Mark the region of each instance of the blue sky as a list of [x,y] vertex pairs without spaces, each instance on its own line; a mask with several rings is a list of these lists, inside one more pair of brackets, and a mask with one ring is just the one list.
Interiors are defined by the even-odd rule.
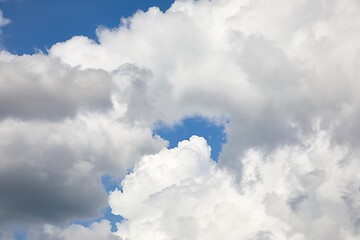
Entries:
[[196,117],[186,118],[181,122],[172,126],[168,126],[160,123],[157,126],[154,130],[154,133],[169,141],[169,148],[173,148],[177,146],[178,142],[179,142],[185,139],[189,139],[192,135],[196,135],[201,136],[205,138],[212,149],[211,155],[212,159],[217,160],[223,144],[226,142],[225,126],[221,123],[212,122],[203,117],[198,116]]
[[95,39],[95,31],[96,27],[101,25],[112,28],[118,26],[120,18],[130,16],[138,10],[146,10],[152,6],[156,6],[164,11],[172,5],[173,0],[151,0],[147,1],[135,0],[108,0],[104,1],[94,0],[61,0],[9,0],[11,1],[0,2],[0,8],[4,13],[7,18],[11,19],[12,23],[6,27],[3,33],[3,43],[5,48],[13,53],[20,54],[26,53],[29,54],[34,52],[34,49],[44,50],[57,42],[64,41],[76,35],[84,35],[89,37]]

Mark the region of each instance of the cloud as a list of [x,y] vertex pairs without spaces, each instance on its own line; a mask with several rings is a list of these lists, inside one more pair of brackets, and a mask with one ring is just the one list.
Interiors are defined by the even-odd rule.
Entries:
[[3,13],[0,9],[0,34],[1,32],[1,28],[9,24],[10,22],[11,24],[11,20],[6,18],[3,16]]
[[[106,197],[99,181],[101,175],[107,173],[121,177],[135,165],[134,172],[123,180],[123,192],[117,191],[111,194],[110,201],[114,213],[121,214],[128,220],[120,224],[117,234],[123,238],[146,239],[216,239],[221,238],[236,239],[355,239],[358,234],[359,217],[358,162],[360,102],[358,91],[360,39],[360,4],[354,0],[339,0],[318,2],[301,0],[289,1],[186,0],[175,2],[166,13],[154,7],[123,20],[116,29],[98,28],[97,42],[81,35],[50,47],[48,55],[15,56],[5,52],[1,54],[0,130],[3,137],[0,143],[2,191],[9,193],[0,197],[4,205],[2,222],[34,220],[39,221],[60,222],[77,217],[94,216],[105,203]],[[140,156],[158,152],[166,144],[160,139],[152,136],[151,130],[158,121],[173,124],[193,114],[212,119],[228,119],[225,129],[228,137],[217,165],[209,159],[209,146],[199,137],[180,143],[179,148],[144,157],[139,164]],[[54,233],[48,233],[48,238],[66,231],[93,232],[77,225],[64,228],[53,226]],[[28,197],[27,188],[37,192]],[[106,229],[107,222],[99,224]]]
[[14,240],[15,238],[12,232],[8,229],[4,229],[0,230],[0,238],[4,240]]
[[114,235],[110,232],[111,226],[109,222],[105,220],[91,224],[88,229],[80,225],[73,225],[69,227],[63,229],[52,225],[46,225],[41,233],[33,231],[30,232],[28,238],[30,240],[44,239],[53,240],[84,240],[82,239],[96,240],[100,239],[105,240],[121,240],[120,238]]
[[[227,126],[228,142],[220,157],[222,163],[232,169],[236,163],[236,159],[252,146],[260,147],[269,152],[284,144],[299,143],[302,135],[312,134],[316,123],[320,120],[322,129],[333,132],[333,142],[358,146],[359,140],[355,124],[359,115],[359,100],[356,90],[358,86],[359,44],[355,39],[360,37],[358,28],[360,7],[356,1],[326,1],[321,4],[310,1],[296,1],[289,2],[280,0],[270,3],[263,1],[176,1],[169,10],[164,13],[154,7],[145,12],[139,12],[129,19],[124,19],[118,29],[98,28],[98,43],[84,37],[77,36],[65,42],[55,44],[49,51],[51,56],[56,57],[73,66],[80,66],[84,69],[101,69],[112,72],[129,63],[147,69],[148,73],[137,82],[127,87],[135,96],[147,96],[142,102],[134,103],[131,96],[124,102],[129,101],[132,108],[128,113],[130,118],[146,122],[150,125],[159,120],[173,123],[187,116],[196,114],[211,118],[227,118],[231,121]],[[141,110],[146,105],[146,111]]]
[[134,167],[134,172],[127,176],[122,183],[123,189],[112,192],[109,201],[114,213],[123,215],[127,220],[119,224],[117,234],[124,239],[218,239],[225,236],[229,239],[355,239],[359,230],[358,200],[359,194],[358,185],[360,180],[357,176],[359,165],[356,157],[343,148],[331,148],[327,134],[321,131],[317,136],[306,141],[307,146],[294,146],[281,148],[269,155],[265,155],[257,149],[249,149],[242,160],[244,169],[242,182],[240,187],[230,173],[221,169],[210,157],[210,148],[204,139],[194,136],[188,141],[180,142],[177,148],[162,151],[155,155],[146,156]]
[[119,101],[119,89],[113,80],[111,74],[101,70],[83,70],[69,66],[42,54],[18,56],[2,51],[0,58],[0,73],[1,77],[0,96],[0,134],[3,138],[0,142],[0,213],[0,226],[23,224],[62,223],[78,219],[101,217],[101,210],[107,206],[107,195],[101,183],[101,176],[107,174],[122,178],[143,154],[154,153],[166,145],[162,139],[153,136],[150,127],[138,125],[124,117],[125,105]]
[[57,119],[75,115],[80,110],[107,109],[111,107],[111,81],[110,77],[105,71],[93,70],[82,71],[68,66],[46,56],[41,54],[32,55],[16,56],[6,52],[1,52],[0,73],[1,77],[0,84],[0,117],[5,119],[9,117],[27,119]]
[[80,116],[73,120],[69,119],[62,122],[27,122],[12,120],[3,120],[0,125],[0,134],[2,138],[0,145],[1,164],[0,169],[1,212],[0,223],[23,222],[60,222],[78,218],[94,217],[99,216],[100,210],[106,206],[106,194],[100,181],[101,175],[106,173],[121,177],[134,163],[142,154],[154,152],[165,144],[159,139],[154,139],[148,129],[126,126],[110,116],[94,115]]

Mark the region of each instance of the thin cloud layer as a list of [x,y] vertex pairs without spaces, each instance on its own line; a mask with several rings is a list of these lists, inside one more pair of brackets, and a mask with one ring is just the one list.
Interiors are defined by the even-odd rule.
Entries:
[[[73,234],[88,238],[93,234],[107,240],[114,238],[107,222],[96,223],[89,228],[79,226],[57,227],[57,223],[70,219],[92,216],[105,204],[106,196],[99,181],[102,173],[122,177],[135,165],[134,172],[125,177],[122,190],[110,194],[110,204],[114,213],[123,215],[127,220],[119,224],[116,235],[124,239],[267,239],[356,239],[359,235],[359,152],[360,134],[357,125],[360,119],[359,79],[360,59],[360,4],[355,0],[327,0],[319,2],[299,0],[250,1],[242,0],[194,1],[176,1],[165,14],[156,7],[124,19],[117,29],[98,28],[98,42],[80,35],[51,47],[48,55],[16,56],[4,52],[0,57],[0,95],[1,139],[0,145],[2,181],[1,190],[10,194],[0,196],[0,201],[9,207],[0,209],[3,223],[30,219],[53,224],[31,232],[33,238],[66,239]],[[210,160],[209,148],[203,139],[195,137],[180,143],[178,148],[154,154],[164,147],[164,141],[152,135],[151,130],[158,121],[173,124],[193,114],[219,121],[226,120],[225,128],[228,139],[217,164]],[[18,188],[38,190],[33,199],[25,197],[27,191],[14,191]],[[47,202],[48,210],[38,210],[37,204]]]

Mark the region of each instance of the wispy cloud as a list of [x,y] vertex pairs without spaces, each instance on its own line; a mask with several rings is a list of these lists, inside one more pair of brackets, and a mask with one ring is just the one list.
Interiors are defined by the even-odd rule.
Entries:
[[4,17],[3,13],[0,9],[0,28],[5,26],[9,24],[10,22],[11,24],[11,20]]

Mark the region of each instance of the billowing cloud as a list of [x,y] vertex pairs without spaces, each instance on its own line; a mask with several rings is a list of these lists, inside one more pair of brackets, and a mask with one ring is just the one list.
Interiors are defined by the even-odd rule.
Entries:
[[[81,35],[50,47],[48,55],[16,56],[3,52],[1,56],[0,116],[1,148],[2,191],[11,193],[0,197],[0,201],[11,207],[2,209],[4,222],[14,219],[41,219],[52,222],[93,215],[105,204],[106,196],[99,181],[101,174],[108,173],[122,177],[135,163],[135,170],[123,180],[123,192],[116,191],[109,197],[114,213],[123,215],[128,220],[119,224],[117,235],[125,239],[220,239],[320,239],[357,239],[359,230],[359,197],[358,161],[360,106],[359,90],[360,48],[360,4],[355,0],[328,0],[317,2],[306,0],[247,1],[243,0],[195,1],[176,1],[166,13],[154,7],[124,20],[117,29],[98,28],[97,42]],[[178,148],[147,156],[137,163],[141,155],[155,153],[165,146],[162,140],[152,136],[151,130],[158,121],[172,124],[194,114],[228,122],[225,127],[228,140],[217,164],[209,159],[209,149],[204,140],[195,137],[180,144]],[[50,238],[56,235],[66,240],[66,232],[90,233],[96,228],[107,229],[108,223],[102,222],[87,229],[79,226],[59,227],[48,225],[38,233]],[[39,191],[35,198],[25,198],[27,188]],[[42,211],[35,207],[40,203],[49,208]],[[67,196],[74,194],[70,203]]]
[[5,120],[1,122],[0,127],[1,142],[0,191],[1,214],[0,223],[23,221],[42,222],[40,221],[56,222],[68,220],[78,217],[82,218],[99,216],[101,208],[106,207],[106,195],[100,180],[100,176],[106,173],[120,176],[126,174],[127,169],[131,168],[136,160],[143,154],[153,152],[163,146],[162,141],[153,139],[149,130],[126,126],[109,117],[99,117],[95,115],[81,116],[74,120],[68,120],[59,123],[33,122],[24,122],[12,120]]
[[330,147],[328,136],[322,132],[307,142],[305,146],[282,147],[270,155],[265,155],[257,149],[249,149],[242,160],[244,170],[242,182],[239,186],[230,173],[219,168],[210,158],[210,149],[203,138],[193,137],[188,141],[180,142],[177,148],[162,151],[158,154],[144,157],[136,166],[133,172],[122,181],[123,189],[112,192],[110,196],[110,204],[114,213],[123,215],[127,220],[119,224],[117,234],[124,239],[207,239],[287,239],[357,239],[359,229],[359,178],[357,174],[359,170],[358,155],[350,154],[347,149]]
[[74,116],[80,110],[102,109],[105,110],[111,106],[110,93],[111,95],[111,81],[110,77],[106,72],[93,70],[83,71],[71,67],[61,63],[42,54],[18,56],[12,55],[6,52],[1,52],[0,61],[0,73],[1,77],[0,84],[0,118],[6,118],[8,117],[30,119],[28,118],[47,119],[54,119]]
[[143,154],[155,153],[165,146],[165,141],[152,135],[151,128],[128,121],[124,116],[125,105],[119,101],[119,88],[112,79],[112,75],[102,70],[82,70],[68,65],[42,54],[17,56],[3,51],[0,56],[0,136],[0,227],[19,224],[61,223],[78,219],[101,217],[101,210],[107,206],[107,195],[101,182],[101,176],[105,174],[122,178]]
[[[210,117],[227,117],[230,121],[227,130],[229,138],[221,157],[226,165],[233,165],[235,159],[249,147],[258,146],[270,151],[284,144],[297,143],[303,134],[311,134],[314,124],[320,121],[322,128],[333,132],[333,140],[337,142],[358,145],[359,141],[354,121],[358,120],[360,102],[357,96],[359,59],[359,39],[360,5],[355,1],[338,0],[319,3],[311,1],[289,1],[278,0],[270,3],[266,1],[202,1],[176,1],[168,11],[164,13],[154,7],[145,12],[139,12],[129,19],[123,19],[122,25],[117,29],[98,29],[98,43],[84,37],[75,37],[68,41],[54,45],[50,50],[50,54],[73,66],[80,66],[85,69],[102,69],[110,72],[122,69],[124,64],[130,63],[145,68],[148,72],[142,81],[148,80],[140,86],[136,84],[128,86],[133,95],[146,97],[146,105],[141,102],[135,103],[129,98],[132,108],[129,112],[132,118],[138,118],[151,123],[160,119],[171,123],[189,115],[198,114]],[[146,106],[146,115],[142,109]]]

